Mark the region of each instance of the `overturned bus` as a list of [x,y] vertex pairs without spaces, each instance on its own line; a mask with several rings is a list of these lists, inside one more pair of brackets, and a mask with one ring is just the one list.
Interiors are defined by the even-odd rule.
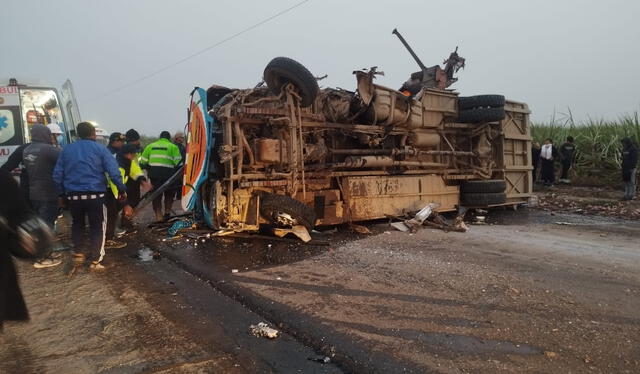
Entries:
[[376,68],[354,72],[357,90],[353,91],[329,88],[319,89],[316,78],[300,63],[285,57],[274,58],[264,69],[264,84],[250,89],[231,89],[219,86],[194,89],[191,96],[187,137],[187,153],[183,181],[183,209],[199,211],[210,228],[238,231],[257,231],[261,225],[287,226],[304,225],[309,229],[317,225],[329,225],[407,215],[434,201],[439,204],[438,211],[452,211],[460,207],[488,207],[526,203],[531,193],[531,170],[529,110],[526,104],[508,100],[499,95],[461,97],[447,86],[456,81],[453,75],[465,62],[454,51],[443,69],[438,66],[427,68],[417,59],[422,70],[416,73],[398,90],[375,84]]

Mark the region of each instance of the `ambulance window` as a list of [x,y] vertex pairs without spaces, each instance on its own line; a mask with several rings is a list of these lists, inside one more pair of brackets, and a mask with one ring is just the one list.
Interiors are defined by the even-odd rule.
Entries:
[[30,142],[30,128],[36,124],[43,124],[49,127],[54,135],[61,135],[65,133],[65,127],[58,97],[55,91],[51,89],[41,88],[29,88],[27,89],[21,89],[20,92],[22,119],[24,126],[26,142]]

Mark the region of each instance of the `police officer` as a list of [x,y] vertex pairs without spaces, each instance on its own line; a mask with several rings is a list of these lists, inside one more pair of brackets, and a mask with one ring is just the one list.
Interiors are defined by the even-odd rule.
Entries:
[[[182,156],[179,149],[175,144],[171,142],[171,134],[167,131],[162,131],[160,135],[160,139],[148,145],[144,150],[140,158],[140,165],[148,170],[149,177],[154,188],[159,188],[174,174],[176,169],[180,164],[182,160]],[[175,189],[170,188],[153,200],[153,207],[157,221],[165,220],[169,218],[175,194]],[[164,217],[162,213],[162,195],[164,195]]]
[[[59,157],[53,172],[53,178],[59,193],[66,199],[72,218],[72,239],[76,250],[75,259],[77,263],[89,260],[91,269],[101,270],[105,268],[101,263],[105,253],[104,248],[107,210],[105,204],[105,195],[107,188],[106,173],[116,186],[120,199],[124,200],[126,196],[126,188],[123,182],[115,159],[110,153],[105,146],[95,141],[96,137],[96,130],[89,122],[83,122],[77,125],[77,133],[80,139],[64,148]],[[86,218],[89,222],[89,245],[85,246],[84,234]]]

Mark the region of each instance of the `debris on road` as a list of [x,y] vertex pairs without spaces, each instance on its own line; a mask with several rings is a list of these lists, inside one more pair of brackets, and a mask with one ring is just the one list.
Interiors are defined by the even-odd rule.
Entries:
[[308,357],[309,362],[310,361],[317,362],[323,364],[327,364],[331,362],[331,360],[329,357],[325,356],[319,356],[317,357]]
[[372,233],[366,226],[354,224],[352,223],[350,224],[349,225],[349,229],[354,232],[361,234],[366,234],[364,235],[372,234]]
[[271,339],[276,339],[279,335],[279,331],[268,326],[268,324],[264,322],[261,322],[256,325],[251,325],[250,330],[253,335],[257,337],[265,337]]
[[304,226],[300,225],[296,225],[290,228],[274,228],[273,231],[274,235],[281,238],[285,236],[290,233],[295,235],[301,240],[306,243],[311,241],[311,237],[308,231]]

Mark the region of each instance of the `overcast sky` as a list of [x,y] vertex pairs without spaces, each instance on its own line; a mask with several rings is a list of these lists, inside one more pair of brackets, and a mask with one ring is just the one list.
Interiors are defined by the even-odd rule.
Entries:
[[329,74],[321,85],[355,89],[353,70],[376,65],[386,73],[377,83],[396,88],[418,67],[391,31],[396,26],[428,67],[442,62],[458,44],[460,56],[467,58],[467,68],[459,74],[460,81],[452,86],[464,95],[501,93],[514,100],[528,102],[535,121],[545,121],[571,108],[575,118],[614,118],[640,109],[640,0],[526,1],[504,0],[482,1],[364,1],[312,0],[277,18],[149,79],[108,96],[104,94],[214,44],[295,4],[301,0],[247,1],[243,0],[201,1],[112,0],[108,1],[65,0],[46,1],[26,0],[2,0],[2,17],[0,77],[15,76],[24,81],[45,82],[58,87],[68,78],[73,82],[83,119],[96,121],[109,131],[123,131],[133,127],[146,134],[155,135],[166,129],[173,132],[185,126],[189,91],[195,86],[208,87],[211,83],[244,89],[259,82],[265,65],[275,56],[287,56],[302,62],[317,76]]

